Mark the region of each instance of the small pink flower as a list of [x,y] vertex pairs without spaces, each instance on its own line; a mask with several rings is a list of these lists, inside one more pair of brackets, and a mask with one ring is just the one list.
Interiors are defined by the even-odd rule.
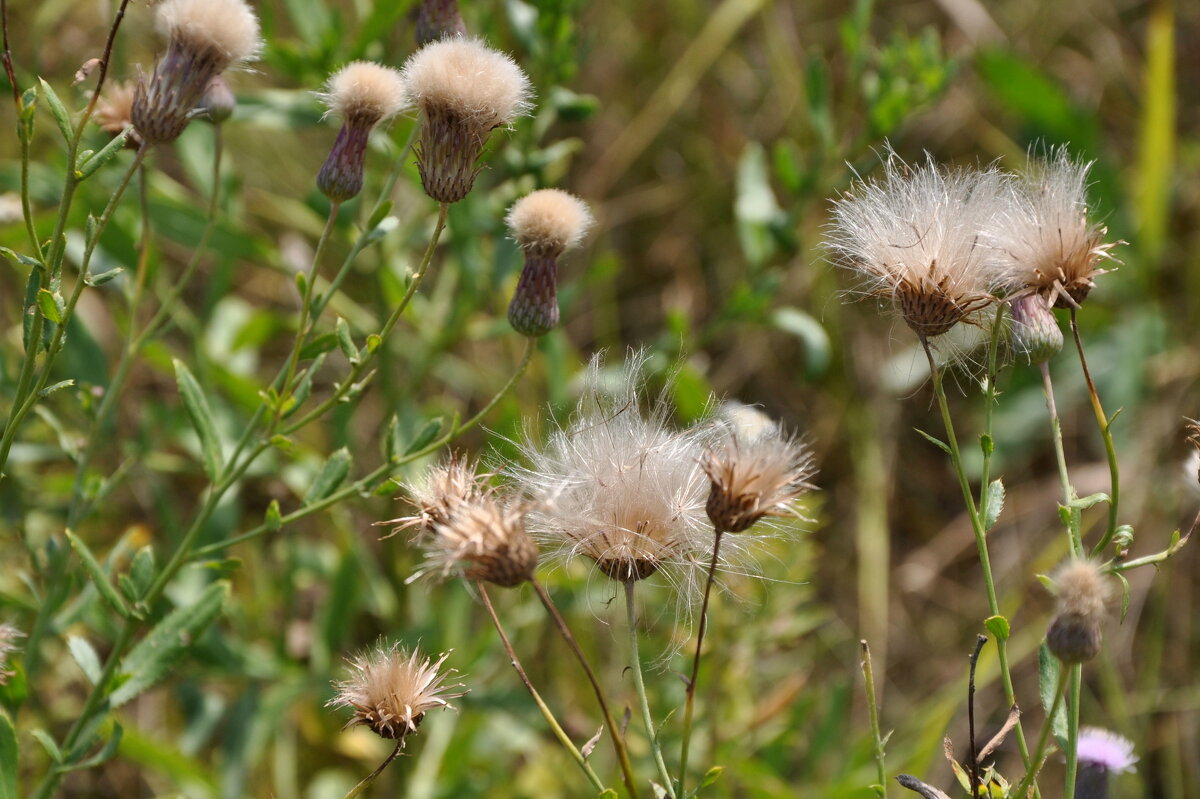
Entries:
[[1138,758],[1134,753],[1134,746],[1132,741],[1108,730],[1095,727],[1080,728],[1077,747],[1077,759],[1082,764],[1089,764],[1110,774],[1117,774],[1134,771]]

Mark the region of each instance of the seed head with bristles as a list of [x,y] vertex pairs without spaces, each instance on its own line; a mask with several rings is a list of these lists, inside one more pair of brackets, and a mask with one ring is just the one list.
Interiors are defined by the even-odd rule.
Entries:
[[801,443],[784,435],[772,421],[747,425],[740,422],[748,413],[759,413],[744,406],[734,406],[734,410],[724,413],[718,439],[703,454],[701,464],[711,483],[706,509],[708,515],[717,531],[735,533],[743,532],[765,517],[796,514],[795,500],[812,487],[813,464],[811,454]]
[[464,695],[463,684],[446,684],[455,673],[453,669],[442,672],[441,667],[450,653],[444,653],[435,662],[414,649],[410,652],[395,644],[388,646],[381,644],[349,660],[351,675],[347,680],[333,684],[336,692],[326,706],[351,708],[354,714],[345,726],[366,725],[383,738],[401,741],[416,730],[428,711],[440,708],[452,708],[448,701]]
[[414,515],[377,522],[375,526],[390,526],[394,528],[386,538],[408,529],[416,528],[416,537],[435,535],[435,526],[448,522],[454,510],[460,505],[472,505],[483,499],[491,491],[483,475],[479,474],[476,464],[458,456],[454,456],[444,463],[428,469],[420,480],[406,486],[408,497],[418,512]]
[[1100,268],[1100,263],[1115,261],[1110,251],[1121,242],[1105,242],[1107,228],[1091,219],[1087,202],[1087,182],[1091,164],[1074,160],[1065,147],[1052,149],[1046,158],[1031,158],[1027,167],[1009,187],[1010,197],[986,231],[987,245],[995,250],[995,257],[990,260],[993,285],[1009,295],[1036,294],[1059,307],[1078,307],[1095,285],[1095,278],[1109,270]]
[[165,0],[157,6],[156,17],[159,30],[168,40],[167,51],[157,64],[149,81],[140,79],[133,107],[132,119],[141,139],[151,144],[171,141],[177,138],[195,114],[195,109],[212,79],[231,67],[254,58],[261,48],[259,21],[245,0]]
[[635,354],[628,360],[619,386],[606,385],[602,359],[596,355],[589,366],[584,396],[569,427],[555,431],[543,446],[528,439],[522,446],[527,466],[513,469],[521,491],[539,504],[528,516],[530,533],[565,556],[585,555],[609,578],[624,582],[641,580],[661,570],[684,587],[692,587],[697,569],[711,558],[713,536],[704,511],[708,485],[699,463],[706,441],[703,433],[695,429],[677,432],[665,423],[667,405],[661,400],[646,414],[639,407],[644,354]]
[[508,124],[514,117],[527,111],[531,89],[528,77],[510,57],[489,47],[481,40],[455,35],[427,44],[409,58],[402,70],[409,95],[420,110],[423,117],[420,140],[417,144],[418,166],[426,193],[439,202],[451,203],[459,201],[469,193],[480,167],[477,163],[490,132],[495,128]]
[[890,299],[908,325],[922,338],[940,335],[995,299],[989,291],[986,262],[991,252],[980,242],[980,232],[995,215],[1002,201],[1003,178],[997,169],[949,169],[937,165],[929,156],[924,164],[909,165],[889,150],[881,178],[858,180],[847,194],[835,202],[826,246],[840,264],[856,273],[865,292]]
[[577,246],[593,220],[586,203],[569,193],[556,189],[542,189],[531,193],[515,203],[505,218],[511,233],[524,252],[525,262],[507,314],[515,331],[531,337],[542,336],[558,325],[559,311],[557,296],[558,257],[566,250]]
[[1052,589],[1057,601],[1057,610],[1046,636],[1047,646],[1053,654],[1065,663],[1074,664],[1089,661],[1098,654],[1101,646],[1101,625],[1110,595],[1110,589],[1097,563],[1087,559],[1074,558],[1061,565],[1052,576]]

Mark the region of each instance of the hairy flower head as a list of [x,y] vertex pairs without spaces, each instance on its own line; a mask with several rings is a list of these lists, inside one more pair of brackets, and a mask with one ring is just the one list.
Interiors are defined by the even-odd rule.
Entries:
[[1138,761],[1132,741],[1118,734],[1099,727],[1084,727],[1079,730],[1077,749],[1077,757],[1081,766],[1085,764],[1102,769],[1107,773],[1118,774],[1136,770],[1135,765]]
[[577,246],[593,222],[592,216],[586,203],[569,193],[558,189],[550,188],[535,191],[518,200],[511,208],[505,220],[513,237],[524,250],[554,256]]
[[161,34],[172,43],[196,52],[211,51],[216,62],[216,71],[220,73],[231,66],[256,58],[262,45],[259,22],[253,11],[244,0],[163,0],[156,8],[156,24]]
[[[715,528],[723,532],[742,533],[764,517],[795,514],[794,500],[812,487],[813,464],[811,454],[801,443],[783,434],[776,424],[755,409],[737,405],[722,413],[723,419],[717,440],[704,451],[700,465],[711,481],[706,511]],[[750,414],[759,414],[763,419],[746,420]]]
[[354,120],[370,126],[394,117],[406,108],[409,103],[403,79],[398,70],[368,61],[355,61],[345,66],[330,76],[323,91],[318,95],[332,113],[348,121]]
[[381,644],[349,660],[351,675],[348,679],[334,684],[336,693],[326,706],[351,708],[354,713],[345,726],[366,725],[382,738],[400,741],[415,731],[427,712],[434,709],[450,707],[449,700],[466,694],[461,684],[447,685],[446,681],[455,673],[452,669],[444,672],[440,670],[449,653],[442,654],[436,661],[424,656],[417,650],[408,651],[395,644],[388,646]]
[[835,202],[826,246],[843,266],[857,274],[865,292],[890,299],[908,325],[922,338],[941,334],[995,299],[989,291],[986,262],[990,252],[980,241],[980,232],[997,212],[1002,200],[1003,177],[997,169],[950,169],[939,166],[929,156],[924,164],[909,165],[889,150],[881,178],[858,180],[849,192]]
[[521,491],[539,504],[527,519],[533,535],[568,556],[585,555],[610,579],[627,582],[643,579],[660,570],[684,577],[711,556],[713,535],[704,513],[708,482],[699,465],[706,438],[698,429],[678,431],[666,425],[667,406],[661,399],[645,414],[639,405],[644,354],[630,357],[618,386],[607,385],[599,355],[589,365],[584,395],[568,428],[555,430],[543,446],[527,440],[523,447],[528,466],[515,470]]
[[1010,186],[1010,199],[986,230],[988,245],[996,251],[991,263],[992,284],[1009,295],[1037,294],[1059,307],[1078,307],[1094,286],[1095,277],[1106,272],[1099,264],[1114,260],[1110,252],[1118,243],[1105,242],[1107,228],[1091,219],[1087,202],[1087,182],[1091,164],[1074,160],[1065,147],[1052,149],[1047,158],[1031,158],[1027,167]]
[[1057,600],[1057,610],[1046,636],[1046,643],[1051,652],[1064,663],[1073,664],[1089,661],[1099,653],[1102,641],[1101,625],[1110,596],[1110,589],[1098,564],[1086,558],[1073,558],[1060,566],[1052,576],[1052,590]]

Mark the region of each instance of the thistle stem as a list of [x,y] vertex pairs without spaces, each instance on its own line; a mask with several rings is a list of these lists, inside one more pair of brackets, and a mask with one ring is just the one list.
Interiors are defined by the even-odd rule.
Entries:
[[1068,671],[1060,668],[1053,701],[1041,728],[1032,757],[1032,766],[1027,768],[1026,774],[1011,795],[1015,799],[1025,799],[1031,787],[1036,789],[1036,779],[1048,756],[1046,749],[1055,716],[1061,706],[1068,677]]
[[[986,590],[990,613],[994,616],[1001,615],[989,555],[986,534],[962,460],[944,388],[942,371],[938,367],[927,339],[922,336],[921,341],[927,358],[934,390],[945,430],[953,468],[958,479],[975,538]],[[997,637],[996,644],[1001,677],[1007,703],[1010,707],[1016,703],[1007,650],[1007,640]],[[1023,763],[1029,768],[1030,758],[1021,723],[1018,721],[1014,728]]]
[[677,795],[671,778],[665,764],[651,712],[645,685],[640,655],[635,602],[635,581],[627,580],[623,582],[626,603],[630,653],[630,665],[643,721],[663,786],[671,799],[676,799]]
[[678,788],[679,795],[686,797],[685,785],[694,711],[694,704],[702,651],[703,642],[707,628],[709,602],[719,559],[719,552],[724,531],[716,527],[712,556],[707,575],[701,608],[699,624],[690,680],[687,685],[680,760]]
[[1072,556],[1081,557],[1083,552],[1079,511],[1069,506],[1077,498],[1075,490],[1071,483],[1065,455],[1060,418],[1057,412],[1052,381],[1048,363],[1043,362],[1039,366],[1042,378],[1047,408],[1051,423],[1052,435],[1063,498],[1063,505],[1069,509],[1071,521],[1068,525],[1068,537]]
[[370,786],[381,773],[400,755],[403,748],[403,738],[393,750],[375,770],[361,781],[344,796],[344,799],[352,799],[361,795],[366,788]]
[[604,792],[605,787],[584,756],[567,735],[530,680],[511,643],[494,608],[484,582],[476,580],[475,586],[510,659],[511,664],[550,727],[555,736],[583,771],[597,792]]
[[540,600],[546,609],[560,634],[582,667],[597,699],[599,705],[620,763],[626,788],[634,799],[638,796],[635,777],[626,744],[610,710],[602,688],[586,656],[557,607],[543,585],[535,578],[531,578],[531,582]]
[[1119,504],[1120,483],[1119,468],[1115,446],[1111,433],[1111,421],[1106,415],[1091,375],[1077,324],[1076,309],[1072,308],[1070,312],[1070,324],[1080,363],[1087,387],[1095,419],[1104,444],[1110,475],[1110,481],[1108,525],[1104,535],[1092,550],[1093,557],[1099,556],[1112,540],[1116,533]]

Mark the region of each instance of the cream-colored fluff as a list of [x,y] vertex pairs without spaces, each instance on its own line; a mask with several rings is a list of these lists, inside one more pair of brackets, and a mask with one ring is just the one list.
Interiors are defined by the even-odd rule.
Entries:
[[553,252],[560,252],[577,246],[593,222],[592,216],[586,203],[573,195],[559,189],[541,189],[533,192],[517,201],[510,210],[506,218],[506,222],[514,238],[522,247]]
[[435,109],[471,119],[485,130],[508,123],[516,116],[526,112],[530,106],[531,87],[529,79],[511,57],[487,46],[482,40],[457,36],[430,43],[409,58],[402,70],[409,96],[424,111]]
[[164,36],[185,45],[214,50],[221,54],[227,62],[221,69],[256,57],[261,47],[260,28],[258,18],[244,0],[165,0],[157,6],[157,26]]
[[330,77],[323,92],[319,95],[331,112],[345,119],[356,117],[369,119],[374,123],[392,118],[405,109],[409,103],[403,79],[398,70],[367,61],[356,61],[345,66]]
[[1075,558],[1064,563],[1054,572],[1053,579],[1054,592],[1058,602],[1060,614],[1067,614],[1093,620],[1098,620],[1103,617],[1110,595],[1110,588],[1096,563],[1082,558]]

